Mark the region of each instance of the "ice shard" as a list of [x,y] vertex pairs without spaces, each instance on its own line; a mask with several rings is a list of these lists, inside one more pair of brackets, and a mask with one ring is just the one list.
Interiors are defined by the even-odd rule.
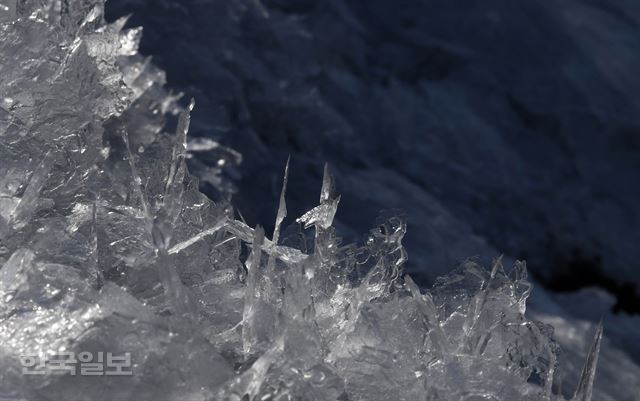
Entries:
[[584,401],[591,400],[593,384],[595,379],[596,367],[598,359],[603,332],[602,322],[600,322],[597,327],[593,342],[588,352],[578,386],[574,395],[571,401]]

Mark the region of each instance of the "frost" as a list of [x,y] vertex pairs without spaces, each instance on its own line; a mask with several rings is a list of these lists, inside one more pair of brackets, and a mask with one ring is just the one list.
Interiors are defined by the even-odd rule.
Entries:
[[[226,161],[239,162],[240,155],[209,140],[186,140],[193,103],[181,110],[176,96],[163,90],[164,74],[136,52],[140,29],[123,30],[125,20],[104,24],[102,3],[96,0],[70,1],[0,2],[0,162],[0,398],[18,400],[431,400],[561,400],[552,392],[557,352],[551,328],[525,318],[525,303],[531,289],[522,262],[507,273],[498,259],[490,272],[470,261],[425,292],[401,271],[407,256],[401,244],[407,224],[396,216],[381,220],[362,245],[343,245],[332,224],[340,201],[329,168],[325,167],[319,205],[296,220],[315,235],[286,235],[293,231],[281,228],[286,219],[287,164],[272,238],[236,218],[229,202],[212,202],[198,191],[198,183],[185,169],[190,152],[215,152],[217,170],[209,170],[209,184],[229,187],[220,174]],[[20,360],[27,354],[50,356],[62,351],[132,353],[133,377],[99,379],[78,375],[23,375]],[[599,327],[573,400],[590,400],[602,331]]]

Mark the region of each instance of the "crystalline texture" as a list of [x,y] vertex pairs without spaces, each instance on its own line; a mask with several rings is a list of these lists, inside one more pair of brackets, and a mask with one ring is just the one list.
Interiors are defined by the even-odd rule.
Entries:
[[[163,88],[164,74],[136,53],[140,29],[123,30],[124,20],[105,25],[101,1],[41,1],[0,2],[0,266],[0,398],[18,400],[364,400],[551,400],[557,349],[549,328],[525,318],[525,303],[531,289],[521,262],[507,274],[498,260],[490,272],[469,262],[424,293],[401,271],[407,256],[401,244],[407,224],[396,216],[381,220],[363,245],[342,245],[333,224],[339,201],[328,166],[325,170],[319,205],[295,221],[314,230],[313,245],[300,249],[280,244],[296,242],[280,230],[286,218],[287,162],[273,236],[267,238],[264,231],[236,219],[229,203],[211,201],[198,192],[198,182],[187,173],[189,114],[195,103],[183,110]],[[20,358],[33,353],[44,357],[63,352],[131,352],[134,363],[133,378],[96,380],[79,375],[22,375]],[[602,330],[598,330],[573,400],[590,400]],[[201,152],[218,148],[203,142],[190,148]],[[228,149],[221,160],[234,153]]]

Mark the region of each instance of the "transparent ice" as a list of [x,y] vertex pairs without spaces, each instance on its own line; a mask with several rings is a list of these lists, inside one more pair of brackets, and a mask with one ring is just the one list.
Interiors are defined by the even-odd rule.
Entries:
[[[185,110],[177,104],[178,96],[164,90],[165,74],[136,52],[141,29],[124,29],[126,18],[106,25],[101,0],[0,0],[0,363],[0,400],[281,400],[382,400],[467,401],[562,400],[553,388],[558,350],[550,327],[525,318],[526,301],[531,289],[523,262],[505,270],[499,258],[489,270],[469,261],[424,292],[402,270],[407,255],[401,244],[407,223],[395,215],[381,219],[362,245],[343,244],[332,224],[340,201],[328,166],[325,170],[318,206],[296,219],[292,229],[282,228],[286,218],[287,165],[273,234],[238,220],[230,202],[213,202],[198,191],[198,181],[187,172],[185,162],[192,152],[214,151],[219,161],[214,167],[202,166],[201,177],[220,188],[232,185],[220,175],[224,164],[240,162],[240,155],[211,140],[186,140],[193,100]],[[23,375],[19,357],[28,354],[51,355],[61,351],[131,352],[134,364],[132,377],[98,379],[77,375]],[[600,325],[586,354],[584,367],[572,401],[590,401],[602,333]]]

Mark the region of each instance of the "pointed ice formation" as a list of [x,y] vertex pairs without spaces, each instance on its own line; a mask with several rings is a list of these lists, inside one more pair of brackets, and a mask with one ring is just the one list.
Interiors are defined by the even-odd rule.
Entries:
[[322,229],[327,229],[333,224],[333,220],[337,211],[338,204],[340,200],[340,196],[335,196],[335,186],[333,177],[330,172],[329,168],[327,163],[324,169],[323,181],[320,198],[320,205],[307,212],[302,216],[296,220],[299,223],[304,223],[306,229],[314,225]]
[[574,395],[571,401],[590,401],[592,397],[592,393],[598,359],[603,332],[602,320],[597,326],[593,341],[588,352],[580,378],[580,380]]
[[280,235],[280,229],[281,225],[285,218],[287,214],[287,209],[285,196],[287,188],[289,171],[290,157],[287,160],[284,173],[284,177],[281,191],[280,195],[278,208],[277,215],[274,228],[274,232],[272,238],[273,245],[277,245]]

